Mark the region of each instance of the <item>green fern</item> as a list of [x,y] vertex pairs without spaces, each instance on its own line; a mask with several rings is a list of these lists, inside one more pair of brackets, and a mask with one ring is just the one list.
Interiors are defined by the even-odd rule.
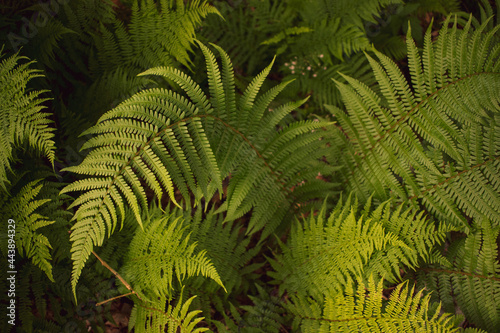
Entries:
[[224,1],[214,3],[220,10],[225,21],[215,17],[209,18],[201,34],[211,42],[215,42],[227,51],[235,62],[237,67],[252,75],[257,64],[268,59],[273,54],[286,54],[291,57],[305,57],[309,58],[322,54],[332,63],[331,55],[341,60],[360,50],[365,50],[370,46],[364,27],[364,21],[373,21],[383,7],[402,2],[398,0],[356,0],[328,1],[316,0],[304,1],[290,0],[282,1],[258,0],[252,0],[247,2],[241,2],[233,5]]
[[[54,129],[48,125],[52,122],[49,118],[49,114],[41,112],[45,107],[41,104],[49,99],[39,97],[46,91],[28,91],[27,86],[28,82],[37,77],[41,77],[40,71],[29,68],[33,61],[18,65],[19,60],[27,59],[16,54],[2,60],[0,64],[0,119],[2,126],[0,137],[0,184],[6,192],[7,171],[11,170],[10,165],[13,158],[13,149],[20,147],[24,144],[28,144],[35,151],[45,155],[53,165],[55,156],[55,146],[52,139]],[[3,57],[3,46],[0,52],[0,58]]]
[[409,210],[403,212],[400,208],[393,212],[387,202],[371,212],[370,204],[366,205],[360,215],[357,211],[357,203],[351,204],[350,198],[345,204],[339,203],[328,217],[324,206],[317,216],[312,216],[304,223],[294,223],[287,244],[280,244],[284,253],[269,261],[276,272],[269,273],[279,284],[281,293],[285,292],[296,294],[309,295],[316,299],[321,299],[322,295],[329,297],[342,293],[345,287],[358,277],[367,279],[370,275],[377,279],[384,277],[393,283],[401,279],[401,270],[405,266],[410,269],[416,269],[423,262],[440,262],[446,264],[446,260],[432,248],[442,242],[450,229],[444,225],[434,226],[419,214],[413,213]]
[[300,23],[300,29],[309,28],[310,31],[288,39],[279,50],[282,52],[286,51],[296,56],[308,56],[320,54],[332,55],[341,60],[346,56],[349,56],[358,51],[367,49],[369,45],[363,22],[368,21],[373,21],[382,8],[391,4],[401,3],[399,0],[385,0],[323,1],[305,1],[287,0],[288,8],[295,12]]
[[[201,208],[194,210],[185,210],[183,214],[185,222],[186,232],[190,232],[190,240],[196,242],[198,250],[206,251],[206,255],[213,264],[219,274],[225,289],[214,281],[199,276],[191,278],[184,283],[184,290],[190,294],[197,296],[192,303],[196,308],[202,310],[205,320],[210,327],[220,324],[215,314],[224,314],[230,308],[238,305],[237,296],[243,294],[251,294],[255,279],[260,275],[253,273],[266,263],[255,258],[263,248],[260,244],[251,245],[252,238],[242,232],[246,226],[241,220],[224,222],[224,213],[215,214],[214,207],[204,214]],[[225,321],[229,326],[229,318]]]
[[294,202],[323,197],[333,186],[317,179],[318,173],[328,174],[335,169],[317,161],[324,156],[329,134],[322,129],[331,125],[330,123],[309,121],[297,122],[276,130],[283,118],[304,103],[307,99],[282,105],[273,110],[268,109],[270,103],[290,82],[285,82],[274,87],[264,94],[257,97],[259,90],[270,71],[272,64],[268,67],[251,82],[238,100],[235,97],[231,63],[224,51],[217,47],[222,59],[222,74],[218,69],[213,55],[209,50],[202,46],[209,70],[209,86],[211,94],[211,104],[215,106],[212,116],[205,118],[208,138],[215,149],[215,153],[223,178],[231,176],[227,191],[227,199],[223,204],[221,209],[227,209],[226,221],[235,220],[252,210],[252,215],[248,226],[247,235],[263,229],[263,238],[270,234],[279,224],[290,210]]
[[[480,27],[482,23],[487,22],[487,29],[490,30],[500,23],[499,18],[500,5],[500,1],[498,0],[491,1],[487,0],[478,0],[474,6],[476,8],[470,8],[473,12],[475,14],[472,18],[472,25],[476,28]],[[457,20],[461,25],[465,26],[470,18],[470,13],[463,12],[456,10]],[[495,17],[492,19],[490,18]]]
[[134,331],[138,333],[152,333],[163,332],[174,333],[178,332],[193,333],[208,331],[207,328],[196,327],[204,317],[196,317],[201,311],[194,311],[188,312],[189,308],[194,297],[192,297],[183,303],[181,295],[176,306],[169,304],[166,311],[163,310],[166,298],[162,297],[155,303],[156,307],[152,307],[149,303],[136,305],[133,310],[130,318],[129,327],[130,329],[134,328]]
[[[257,244],[253,247],[249,246],[251,238],[240,233],[245,225],[240,221],[234,221],[224,222],[224,214],[220,213],[216,215],[213,208],[204,214],[201,209],[191,210],[186,210],[183,214],[185,222],[184,224],[190,234],[190,239],[196,242],[197,248],[206,251],[206,255],[219,273],[225,289],[223,296],[236,291],[248,290],[248,282],[252,277],[248,275],[263,264],[257,263],[249,264],[254,257],[258,254],[261,249],[261,245]],[[198,278],[194,278],[189,281],[185,288],[194,289],[195,294],[198,290],[209,296],[211,302],[215,296],[214,294],[221,289],[221,286],[210,280]],[[202,298],[202,294],[197,298]]]
[[[189,58],[195,36],[195,29],[200,26],[202,19],[210,14],[218,14],[217,10],[204,1],[198,0],[186,2],[175,0],[133,0],[131,6],[130,19],[124,22],[116,17],[113,2],[108,0],[81,0],[60,6],[56,16],[48,18],[48,24],[40,28],[35,41],[26,44],[26,52],[41,60],[41,65],[46,71],[53,86],[64,88],[53,92],[57,95],[62,94],[61,99],[55,100],[56,111],[60,114],[65,107],[79,115],[83,115],[93,123],[106,111],[131,95],[150,84],[150,80],[136,75],[153,66],[170,66],[180,64],[190,67],[191,62]],[[32,9],[43,12],[39,6]]]
[[145,226],[145,230],[138,229],[135,234],[129,246],[128,254],[125,258],[125,264],[121,271],[126,281],[136,286],[136,291],[148,299],[155,299],[159,297],[171,297],[176,282],[181,283],[187,277],[198,275],[211,278],[224,288],[221,280],[214,266],[207,257],[205,250],[195,252],[196,244],[189,241],[189,237],[181,226],[181,217],[172,215],[150,220]]
[[[141,226],[140,207],[147,208],[146,194],[139,179],[144,179],[160,199],[165,188],[173,202],[177,202],[174,196],[173,180],[188,201],[188,185],[194,193],[198,193],[193,172],[202,186],[207,187],[210,177],[220,184],[219,172],[208,142],[203,132],[200,120],[196,118],[190,119],[197,110],[193,104],[175,93],[159,89],[139,93],[105,115],[101,119],[98,125],[89,130],[84,134],[98,134],[84,145],[83,149],[89,148],[93,149],[79,166],[66,168],[65,170],[90,175],[96,177],[77,181],[63,189],[62,193],[72,191],[90,190],[74,202],[72,206],[81,205],[73,218],[77,220],[71,238],[73,245],[73,260],[75,261],[73,287],[93,246],[102,244],[106,228],[109,235],[114,229],[119,219],[124,217],[124,202],[129,203],[138,222]],[[151,100],[152,110],[140,105]],[[192,172],[190,164],[196,166]],[[130,119],[123,117],[128,114]],[[159,107],[158,111],[152,111]]]
[[215,1],[214,4],[218,9],[224,19],[215,16],[207,17],[199,34],[199,40],[216,43],[229,54],[235,67],[242,70],[249,75],[255,75],[260,71],[262,63],[267,63],[271,60],[275,53],[272,46],[265,43],[273,33],[286,31],[290,26],[296,15],[286,8],[286,4],[282,1],[258,1],[253,0],[242,2]]
[[345,293],[334,297],[326,297],[324,302],[312,302],[308,299],[301,297],[292,297],[291,310],[296,314],[295,327],[306,333],[327,332],[404,332],[460,332],[451,314],[440,314],[440,306],[434,306],[430,302],[430,295],[423,296],[423,290],[414,294],[414,286],[410,290],[407,283],[399,284],[392,293],[388,302],[383,302],[383,281],[376,283],[371,277],[366,285],[360,280],[356,289],[349,284]]
[[468,320],[477,326],[490,332],[494,332],[500,330],[500,264],[498,260],[498,247],[497,243],[500,230],[498,226],[493,227],[487,219],[476,225],[476,230],[466,238],[457,240],[449,246],[446,256],[452,265],[446,265],[423,267],[417,273],[418,281],[427,288],[436,291],[432,294],[442,302],[446,311],[462,311]]
[[164,89],[151,89],[138,93],[101,117],[97,125],[83,133],[95,135],[81,149],[92,149],[80,166],[69,167],[63,170],[91,176],[66,186],[61,192],[85,191],[70,207],[80,206],[74,216],[75,223],[71,236],[74,265],[73,276],[73,288],[94,245],[102,245],[105,233],[113,232],[119,220],[123,219],[125,202],[129,205],[141,226],[140,210],[147,208],[148,198],[141,182],[142,179],[159,199],[165,191],[173,202],[177,203],[174,193],[174,184],[190,207],[190,193],[194,194],[197,202],[202,196],[208,199],[217,191],[222,194],[222,180],[231,174],[227,197],[221,209],[226,211],[226,220],[233,220],[242,216],[253,208],[247,233],[253,233],[264,228],[264,236],[269,235],[290,211],[293,203],[299,199],[321,197],[332,186],[316,178],[318,171],[326,175],[332,168],[314,161],[325,155],[325,141],[320,140],[329,133],[321,129],[331,124],[323,122],[297,122],[277,132],[275,128],[283,117],[305,101],[285,104],[273,112],[267,111],[268,104],[288,83],[283,83],[256,99],[259,89],[270,70],[270,66],[254,79],[240,99],[236,101],[231,63],[225,53],[220,49],[223,64],[222,78],[213,54],[204,46],[200,45],[206,57],[209,78],[210,98],[188,76],[173,68],[158,68],[149,70],[141,75],[161,75],[179,84],[189,98]]
[[347,108],[347,112],[331,107],[331,111],[338,117],[342,132],[338,139],[343,142],[335,156],[336,164],[346,165],[341,174],[348,190],[352,190],[365,200],[373,191],[377,199],[386,200],[390,195],[418,209],[422,205],[439,219],[450,220],[464,230],[469,230],[468,218],[480,220],[485,216],[496,224],[500,223],[500,154],[498,133],[500,129],[499,118],[500,63],[498,59],[499,47],[494,41],[500,26],[490,31],[485,32],[486,22],[475,32],[470,32],[470,23],[461,31],[455,25],[449,30],[449,19],[443,26],[436,43],[431,41],[431,31],[427,32],[422,56],[418,51],[408,31],[408,51],[411,82],[407,81],[394,62],[380,53],[376,52],[380,62],[368,57],[383,95],[376,94],[361,82],[346,77],[349,85],[337,84]]
[[[1,198],[2,214],[15,222],[9,223],[4,223],[1,225],[2,245],[2,252],[7,256],[7,239],[15,239],[16,249],[22,257],[30,258],[33,263],[46,273],[49,279],[53,281],[51,258],[50,250],[51,246],[47,237],[41,233],[39,229],[54,223],[38,213],[40,207],[47,203],[51,199],[36,199],[44,184],[40,184],[41,179],[29,183],[21,189],[11,197],[2,194]],[[15,238],[11,237],[15,234]]]

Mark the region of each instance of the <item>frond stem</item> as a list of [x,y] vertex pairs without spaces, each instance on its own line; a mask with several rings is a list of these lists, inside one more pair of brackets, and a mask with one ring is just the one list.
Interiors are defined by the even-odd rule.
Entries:
[[118,278],[127,289],[131,291],[131,292],[125,295],[122,295],[106,301],[98,303],[97,305],[103,304],[111,300],[125,296],[132,294],[135,294],[138,298],[142,300],[141,298],[136,291],[134,291],[130,285],[112,268],[101,258],[94,252],[96,251],[92,251],[92,252],[96,258],[100,261],[103,266],[105,267]]

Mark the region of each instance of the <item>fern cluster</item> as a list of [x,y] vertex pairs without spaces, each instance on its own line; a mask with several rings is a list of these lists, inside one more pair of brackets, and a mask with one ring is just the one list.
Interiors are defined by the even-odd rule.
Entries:
[[[0,258],[13,266],[0,272],[0,286],[8,291],[11,272],[16,271],[16,295],[2,293],[1,306],[16,301],[15,321],[2,321],[1,332],[75,332],[125,329],[136,332],[489,332],[500,331],[500,269],[498,244],[500,231],[500,44],[498,18],[499,1],[353,0],[332,1],[262,0],[235,1],[167,0],[84,0],[76,2],[20,3],[10,8],[0,7],[1,23],[11,33],[0,33],[0,40],[9,42],[0,53],[0,116],[3,127],[0,136],[0,209],[5,221],[0,226]],[[19,19],[37,26],[35,36],[13,39]],[[42,22],[39,15],[50,7],[55,11]]]
[[331,111],[339,120],[342,130],[338,138],[345,143],[335,156],[345,167],[341,175],[348,189],[364,199],[374,192],[377,199],[384,200],[392,196],[416,209],[423,207],[439,219],[451,220],[456,225],[465,230],[469,229],[468,219],[482,220],[485,216],[497,225],[500,221],[500,201],[498,175],[500,171],[498,136],[499,88],[499,76],[498,47],[493,44],[499,27],[485,33],[486,21],[475,33],[469,33],[471,21],[460,31],[455,24],[450,30],[446,20],[436,42],[432,44],[430,30],[426,34],[423,54],[419,52],[409,34],[407,39],[411,80],[411,87],[395,63],[382,54],[376,52],[379,62],[368,56],[382,93],[378,95],[361,82],[348,78],[349,85],[337,83],[347,107],[347,112],[331,106]]
[[[35,151],[40,153],[47,157],[51,163],[54,163],[55,154],[53,136],[54,129],[49,126],[50,122],[49,113],[41,112],[44,108],[43,103],[48,99],[39,97],[45,92],[40,90],[32,91],[26,89],[29,81],[41,76],[40,72],[30,67],[32,61],[19,65],[20,60],[27,59],[16,54],[4,59],[0,64],[0,87],[1,105],[0,114],[2,125],[0,144],[1,144],[0,157],[0,183],[5,192],[8,180],[7,172],[12,170],[10,166],[15,156],[15,149],[27,145]],[[4,57],[3,48],[0,52],[0,57]]]
[[[95,135],[82,148],[92,150],[81,164],[64,170],[92,176],[69,185],[60,193],[86,190],[71,206],[80,206],[74,217],[77,222],[72,233],[74,269],[73,288],[94,245],[101,245],[106,234],[113,232],[120,219],[123,220],[125,203],[129,204],[141,227],[140,209],[147,209],[147,195],[140,181],[143,180],[159,199],[166,192],[172,202],[179,206],[174,194],[174,185],[190,206],[189,194],[193,192],[195,201],[210,200],[216,191],[222,196],[222,181],[231,173],[226,198],[221,208],[227,211],[226,220],[230,221],[240,217],[253,208],[252,217],[249,222],[247,233],[264,229],[264,236],[270,234],[278,225],[294,202],[301,196],[308,199],[318,195],[330,186],[314,178],[320,172],[325,172],[329,167],[304,158],[307,156],[323,157],[325,142],[321,140],[326,134],[320,129],[330,124],[312,121],[295,123],[276,133],[275,128],[282,118],[305,101],[286,104],[271,113],[267,108],[270,102],[288,83],[282,83],[256,99],[258,91],[271,67],[267,67],[249,86],[243,95],[236,101],[230,61],[222,49],[217,48],[222,57],[222,75],[210,50],[200,44],[206,57],[211,95],[207,97],[198,85],[186,75],[174,68],[156,68],[143,73],[161,75],[177,83],[186,93],[187,97],[159,88],[146,90],[135,95],[104,115],[95,126],[84,133]],[[267,196],[265,201],[260,196],[264,191]]]

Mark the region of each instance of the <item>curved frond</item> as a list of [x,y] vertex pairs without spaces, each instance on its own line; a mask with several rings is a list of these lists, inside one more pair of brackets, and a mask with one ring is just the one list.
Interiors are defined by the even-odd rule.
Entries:
[[[55,152],[53,128],[48,125],[53,122],[48,118],[50,114],[41,112],[45,107],[41,104],[49,99],[39,97],[44,91],[27,91],[27,83],[34,78],[42,76],[38,70],[29,68],[32,62],[17,64],[20,60],[27,59],[16,54],[2,60],[0,64],[0,120],[1,124],[0,139],[0,185],[6,191],[7,172],[10,168],[10,164],[13,157],[13,149],[25,143],[48,158],[50,163],[54,164]],[[0,59],[3,55],[1,48],[0,53]]]
[[221,280],[214,266],[207,257],[205,250],[195,251],[196,243],[189,241],[189,236],[182,225],[182,217],[171,215],[158,218],[152,218],[145,226],[145,230],[138,228],[129,246],[128,254],[125,259],[126,263],[122,268],[121,272],[126,281],[135,286],[137,291],[148,299],[155,299],[159,297],[170,297],[177,283],[181,283],[187,277],[201,275],[212,279],[224,288]]
[[83,133],[94,135],[82,148],[92,150],[80,165],[63,169],[91,177],[73,183],[65,187],[61,193],[72,191],[86,191],[71,206],[80,206],[74,216],[76,221],[71,236],[75,265],[73,273],[74,281],[78,278],[93,246],[102,244],[106,229],[109,236],[123,216],[125,204],[130,206],[137,220],[141,224],[140,209],[147,207],[148,199],[141,180],[145,182],[159,199],[165,191],[176,205],[174,185],[180,190],[185,199],[189,202],[189,191],[196,193],[198,186],[203,189],[207,188],[210,180],[220,184],[221,178],[207,138],[204,133],[197,107],[189,101],[175,93],[161,89],[151,89],[137,94],[104,115],[96,126]]

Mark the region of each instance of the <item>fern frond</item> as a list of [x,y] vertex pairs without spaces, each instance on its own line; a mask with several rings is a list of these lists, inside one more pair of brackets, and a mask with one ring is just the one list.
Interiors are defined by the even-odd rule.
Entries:
[[417,215],[408,210],[402,213],[401,208],[393,213],[387,203],[372,211],[368,204],[360,215],[355,204],[351,206],[350,199],[344,205],[340,202],[328,217],[324,206],[317,216],[311,216],[306,222],[293,224],[290,236],[286,244],[281,244],[283,253],[270,261],[275,271],[268,274],[280,283],[280,291],[310,295],[318,300],[323,295],[332,296],[342,292],[353,279],[371,276],[378,278],[386,277],[388,281],[395,282],[401,279],[400,272],[403,266],[414,269],[420,265],[419,261],[446,262],[444,258],[433,252],[433,246],[442,242],[450,228],[441,225],[436,227],[423,218],[421,214]]
[[248,296],[254,304],[251,306],[241,306],[241,308],[247,311],[246,318],[247,327],[264,332],[279,332],[284,321],[283,314],[284,310],[281,305],[282,300],[278,297],[271,295],[268,291],[256,284],[258,295],[256,296]]
[[455,311],[455,307],[459,307],[468,320],[477,326],[490,332],[498,331],[500,327],[500,264],[498,260],[498,247],[497,243],[500,229],[487,220],[483,220],[477,225],[477,229],[466,238],[458,240],[451,244],[446,256],[452,265],[431,266],[423,268],[417,272],[418,280],[429,289],[433,290],[437,300],[440,300],[447,311]]
[[162,297],[152,305],[149,303],[135,305],[132,311],[129,323],[129,329],[133,328],[136,333],[152,333],[163,332],[174,333],[179,331],[188,333],[193,332],[193,333],[204,332],[208,330],[207,328],[196,327],[204,318],[196,316],[202,311],[197,310],[188,312],[192,301],[196,297],[192,297],[183,303],[181,295],[176,306],[169,304],[167,310],[163,311],[166,298]]
[[39,208],[46,204],[51,199],[36,199],[42,188],[41,180],[37,180],[29,183],[23,187],[11,197],[3,194],[1,200],[3,215],[12,220],[12,223],[6,223],[2,224],[2,244],[3,248],[2,252],[9,250],[9,255],[15,254],[15,250],[7,247],[8,238],[15,240],[16,248],[21,256],[31,259],[32,263],[40,268],[47,276],[52,281],[54,281],[52,270],[50,250],[52,247],[47,237],[41,233],[39,229],[54,223],[39,213]]
[[430,302],[430,295],[424,295],[422,290],[415,294],[415,287],[410,288],[406,282],[398,285],[391,294],[388,302],[383,302],[383,280],[377,283],[371,277],[366,285],[362,281],[358,281],[358,288],[348,285],[345,294],[325,298],[324,302],[315,302],[311,304],[310,300],[302,297],[292,297],[293,303],[290,307],[297,317],[295,325],[300,327],[302,332],[351,332],[356,331],[369,332],[459,332],[459,329],[455,326],[451,315],[446,313],[440,314],[440,306],[435,307]]
[[[45,108],[42,104],[49,99],[39,97],[44,91],[27,91],[27,85],[30,80],[42,76],[38,70],[30,69],[32,62],[18,64],[19,60],[27,59],[16,54],[2,60],[0,64],[0,121],[2,125],[0,136],[0,185],[6,191],[7,172],[10,168],[10,164],[13,157],[13,149],[18,147],[25,143],[48,158],[51,164],[54,164],[55,152],[53,128],[49,126],[52,122],[49,118],[49,113],[40,112]],[[1,48],[0,53],[0,59],[3,55]]]
[[182,223],[180,216],[176,218],[172,215],[153,219],[146,224],[144,231],[138,229],[130,244],[128,254],[125,259],[125,263],[121,271],[125,280],[136,287],[136,291],[153,300],[158,297],[171,296],[176,281],[180,284],[186,277],[201,275],[212,279],[224,288],[218,273],[214,266],[207,257],[205,249],[195,253],[196,243],[189,242],[189,236],[185,232],[185,228],[181,227]]
[[418,209],[420,204],[440,219],[451,219],[456,226],[468,230],[467,217],[482,219],[484,215],[496,223],[500,223],[500,183],[496,181],[500,165],[500,153],[497,133],[499,132],[499,105],[500,75],[498,57],[499,47],[492,41],[499,31],[500,25],[486,33],[484,24],[475,32],[470,32],[470,23],[460,31],[456,25],[448,29],[449,19],[444,25],[436,42],[431,41],[430,30],[426,34],[423,55],[417,50],[409,31],[407,41],[411,79],[409,83],[396,65],[387,57],[377,52],[378,62],[368,56],[382,94],[377,94],[359,81],[346,77],[349,85],[337,84],[347,108],[347,113],[335,107],[330,109],[339,119],[345,146],[337,157],[345,167],[343,177],[348,189],[354,191],[364,199],[374,192],[377,199],[386,200],[390,195]]

